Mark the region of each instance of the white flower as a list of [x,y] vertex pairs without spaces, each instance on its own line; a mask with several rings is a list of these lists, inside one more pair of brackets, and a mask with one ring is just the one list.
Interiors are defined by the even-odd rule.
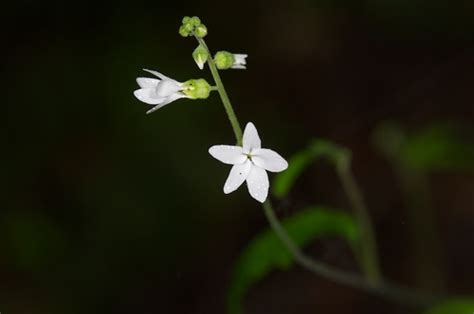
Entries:
[[249,122],[246,126],[243,136],[243,146],[214,145],[209,149],[209,153],[215,158],[223,163],[233,165],[229,175],[224,185],[224,193],[228,194],[234,191],[246,180],[250,195],[255,199],[262,203],[266,200],[268,194],[269,184],[269,180],[266,171],[275,172],[280,172],[288,168],[288,162],[273,150],[261,148],[261,141],[257,131],[253,123]]
[[136,98],[143,102],[151,105],[155,105],[154,107],[146,112],[148,114],[180,98],[190,98],[182,92],[184,90],[183,83],[179,82],[164,75],[156,71],[144,69],[144,71],[148,72],[158,77],[160,79],[152,78],[138,77],[136,80],[138,84],[141,88],[133,92]]
[[246,58],[249,56],[246,54],[233,54],[234,58],[235,59],[233,65],[230,67],[233,69],[246,69]]

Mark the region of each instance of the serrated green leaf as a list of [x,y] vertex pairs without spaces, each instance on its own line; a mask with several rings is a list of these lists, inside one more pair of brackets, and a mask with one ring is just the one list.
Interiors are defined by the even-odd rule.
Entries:
[[313,162],[322,157],[328,157],[331,161],[336,162],[340,161],[342,159],[348,159],[350,155],[348,151],[328,141],[322,140],[313,140],[307,148],[297,153],[290,158],[288,163],[289,163],[288,169],[283,172],[276,174],[272,187],[274,195],[280,198],[287,196],[297,179]]
[[[241,313],[241,301],[250,286],[264,277],[270,272],[274,270],[287,270],[294,262],[292,256],[283,245],[272,230],[268,229],[256,237],[243,251],[236,265],[232,280],[230,286],[228,297],[228,304],[229,312],[233,314]],[[355,248],[359,237],[359,231],[357,225],[351,216],[344,212],[329,209],[322,207],[310,207],[282,221],[283,226],[295,243],[301,247],[305,246],[315,239],[326,236],[339,236],[348,241],[351,247]]]
[[471,299],[465,298],[467,299],[454,299],[445,301],[433,307],[424,313],[425,314],[474,314],[474,299],[470,298]]

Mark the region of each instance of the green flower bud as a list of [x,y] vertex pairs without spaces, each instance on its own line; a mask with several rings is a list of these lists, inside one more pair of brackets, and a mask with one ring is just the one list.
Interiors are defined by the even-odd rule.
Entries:
[[214,61],[218,69],[227,69],[231,68],[235,61],[235,58],[233,54],[229,52],[225,51],[221,51],[217,52],[214,58]]
[[194,30],[194,26],[190,23],[186,24],[183,25],[189,33],[193,32]]
[[195,28],[194,32],[197,37],[202,38],[206,36],[208,31],[207,32],[207,27],[203,24],[201,24]]
[[194,60],[198,66],[201,70],[203,69],[204,65],[207,61],[209,56],[207,50],[201,45],[199,45],[194,51],[192,55]]
[[191,18],[190,22],[192,25],[197,27],[197,26],[201,25],[201,21],[199,17],[195,16]]
[[211,90],[211,87],[207,81],[203,79],[192,79],[183,83],[183,88],[184,88],[182,92],[191,99],[204,99],[208,98]]
[[191,22],[191,17],[187,16],[185,16],[184,18],[183,16],[182,23],[183,25],[187,24]]
[[188,37],[190,34],[190,33],[186,26],[185,25],[181,25],[183,26],[180,26],[179,30],[179,34],[184,37]]

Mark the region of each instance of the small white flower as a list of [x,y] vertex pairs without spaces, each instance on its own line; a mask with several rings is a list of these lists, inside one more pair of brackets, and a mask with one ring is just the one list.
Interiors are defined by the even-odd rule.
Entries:
[[223,163],[233,165],[229,175],[224,185],[224,193],[228,194],[236,190],[246,180],[250,195],[259,202],[263,203],[268,196],[269,182],[268,176],[266,171],[275,172],[280,172],[288,168],[288,162],[273,150],[261,148],[261,141],[257,131],[253,123],[249,122],[246,126],[243,136],[243,146],[216,145],[209,148],[209,153],[215,158]]
[[138,77],[136,80],[138,84],[141,88],[133,92],[136,98],[143,102],[152,105],[156,105],[145,113],[151,113],[164,106],[180,98],[190,98],[182,92],[184,90],[183,83],[179,82],[164,75],[156,71],[144,69],[143,70],[152,74],[160,79],[152,78]]
[[235,61],[234,59],[234,64],[230,67],[233,69],[246,69],[246,58],[249,56],[246,54],[233,54]]

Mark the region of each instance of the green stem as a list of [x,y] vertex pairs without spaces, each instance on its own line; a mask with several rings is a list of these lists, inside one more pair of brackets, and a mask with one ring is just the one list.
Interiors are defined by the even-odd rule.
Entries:
[[412,168],[401,160],[398,160],[396,165],[398,170],[397,173],[401,182],[402,191],[406,197],[404,198],[407,210],[407,216],[411,234],[411,249],[413,257],[413,263],[415,268],[414,277],[417,286],[432,291],[442,291],[444,279],[442,270],[446,268],[443,267],[442,250],[438,243],[441,243],[440,234],[437,227],[437,219],[431,203],[431,199],[426,176],[422,173]]
[[217,90],[220,96],[230,122],[237,140],[237,145],[242,146],[242,131],[239,123],[232,106],[224,86],[221,79],[217,68],[208,47],[203,39],[197,36],[195,36],[199,44],[207,51],[208,57],[207,61],[214,80],[216,84]]
[[339,159],[336,164],[337,172],[343,186],[345,192],[352,206],[359,224],[360,226],[361,237],[360,246],[361,252],[362,266],[369,282],[373,284],[378,284],[381,280],[381,275],[377,251],[377,245],[373,225],[362,195],[353,175],[350,168],[350,157]]
[[437,300],[436,297],[417,294],[409,290],[404,289],[394,285],[380,282],[376,285],[360,276],[353,273],[334,268],[322,263],[316,261],[304,254],[298,246],[291,238],[283,227],[275,214],[270,201],[268,199],[263,203],[264,212],[270,225],[277,236],[292,255],[296,262],[308,270],[324,277],[330,280],[349,286],[395,301],[406,304],[423,307],[429,306]]

